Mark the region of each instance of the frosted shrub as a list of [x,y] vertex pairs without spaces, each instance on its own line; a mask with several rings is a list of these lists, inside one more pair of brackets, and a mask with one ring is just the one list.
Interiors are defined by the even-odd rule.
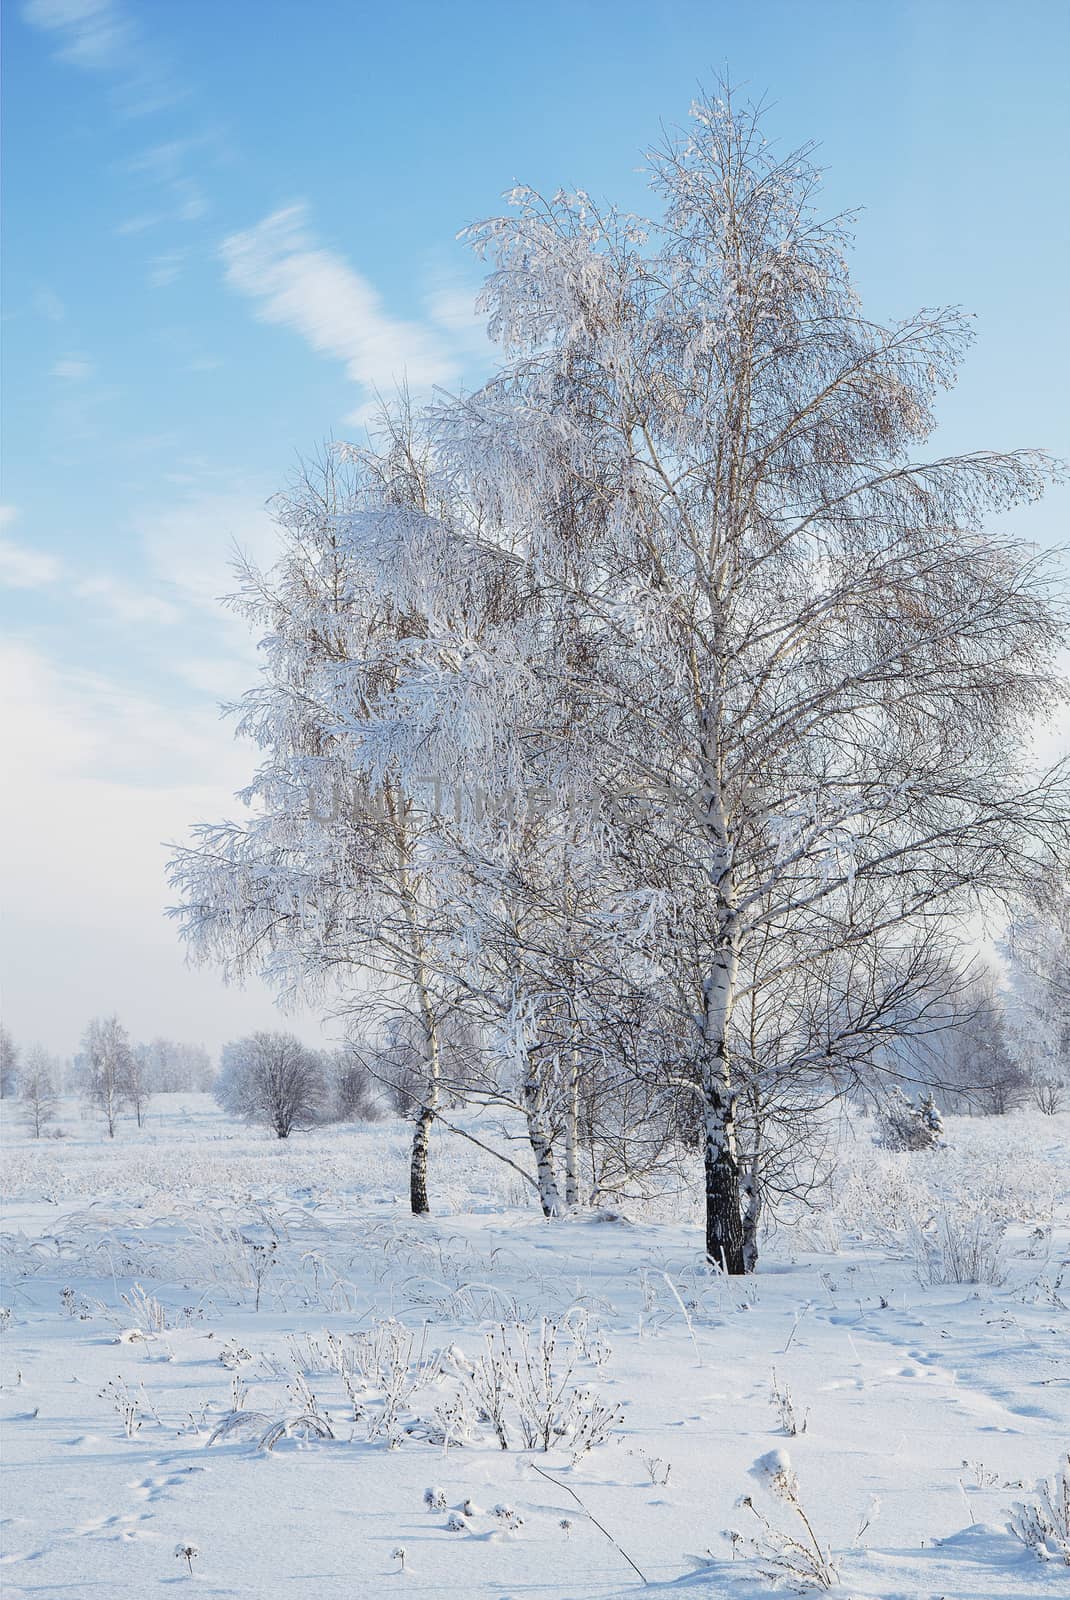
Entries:
[[861,1236],[912,1256],[921,1282],[1002,1281],[999,1240],[1007,1224],[1047,1225],[1055,1215],[1059,1192],[1058,1167],[1026,1142],[994,1141],[983,1122],[960,1119],[956,1125],[954,1143],[907,1155],[864,1144],[846,1148],[833,1180],[831,1204],[803,1227],[816,1236],[818,1247],[834,1250],[846,1239]]
[[912,1243],[916,1275],[922,1284],[1002,1284],[1006,1276],[1003,1254],[1005,1223],[984,1206],[965,1199],[948,1200],[924,1225],[914,1227]]
[[582,1306],[574,1306],[560,1320],[560,1326],[568,1335],[575,1346],[580,1358],[598,1367],[605,1366],[612,1353],[612,1348],[594,1321],[588,1309]]
[[320,1339],[308,1333],[301,1341],[291,1339],[284,1361],[272,1360],[272,1377],[292,1375],[303,1381],[305,1373],[339,1377],[352,1409],[352,1420],[365,1423],[369,1440],[385,1436],[391,1445],[399,1442],[403,1418],[416,1392],[434,1383],[440,1376],[442,1358],[428,1351],[426,1325],[418,1334],[393,1318],[377,1321],[366,1331],[352,1336],[327,1332]]
[[247,1408],[243,1405],[237,1408],[228,1410],[217,1423],[207,1441],[208,1447],[237,1438],[247,1437],[257,1441],[275,1420],[267,1413]]
[[135,1282],[130,1292],[121,1294],[121,1299],[133,1315],[135,1327],[143,1334],[155,1335],[167,1330],[167,1320],[165,1308],[158,1299],[147,1293],[140,1283]]
[[746,1545],[758,1559],[764,1575],[772,1581],[785,1579],[798,1590],[816,1589],[831,1590],[839,1581],[838,1567],[827,1547],[821,1545],[801,1501],[799,1483],[786,1450],[774,1450],[759,1458],[749,1471],[772,1499],[787,1507],[801,1532],[781,1529],[757,1506],[749,1495],[742,1498],[740,1505],[751,1510],[762,1530],[756,1538],[746,1539],[733,1531],[733,1542]]
[[229,1339],[220,1350],[217,1358],[222,1365],[229,1370],[234,1370],[253,1359],[251,1352],[243,1346],[235,1339]]
[[788,1437],[795,1437],[807,1430],[809,1411],[797,1412],[794,1399],[786,1384],[781,1384],[773,1368],[771,1379],[770,1402],[777,1412],[782,1430]]
[[559,1444],[581,1455],[605,1440],[621,1419],[618,1409],[605,1405],[593,1391],[573,1384],[574,1355],[570,1353],[557,1360],[558,1325],[543,1318],[536,1336],[524,1324],[500,1325],[486,1336],[485,1349],[474,1363],[468,1363],[459,1352],[451,1352],[453,1371],[475,1401],[480,1417],[489,1424],[502,1451],[514,1448],[518,1433],[522,1448],[546,1451]]
[[1034,1500],[1014,1505],[1009,1524],[1009,1530],[1043,1561],[1055,1560],[1070,1568],[1070,1452],[1068,1452],[1054,1474],[1037,1482]]
[[1045,1116],[1055,1116],[1062,1110],[1070,1094],[1070,1089],[1065,1079],[1051,1076],[1035,1075],[1030,1078],[1030,1093],[1033,1104]]
[[877,1142],[884,1148],[896,1151],[919,1151],[937,1148],[944,1143],[943,1122],[931,1092],[914,1103],[900,1088],[895,1087],[878,1113]]
[[417,1391],[434,1381],[439,1372],[439,1360],[426,1350],[426,1327],[418,1336],[391,1318],[353,1340],[348,1359],[340,1356],[348,1371],[349,1380],[346,1386],[356,1413],[360,1406],[355,1376],[376,1405],[367,1411],[368,1438],[386,1437],[390,1444],[399,1443],[402,1414]]
[[480,1417],[470,1393],[463,1389],[459,1389],[434,1406],[427,1435],[431,1441],[442,1445],[443,1453],[448,1454],[450,1447],[478,1442],[481,1436]]
[[259,1312],[264,1282],[272,1269],[277,1263],[278,1240],[274,1239],[265,1242],[244,1237],[242,1242],[249,1248],[249,1263],[255,1287],[255,1311]]
[[[559,1446],[577,1458],[606,1440],[622,1419],[620,1410],[575,1380],[575,1368],[582,1356],[571,1339],[561,1352],[563,1327],[545,1318],[534,1330],[524,1323],[501,1323],[485,1337],[483,1350],[473,1362],[455,1345],[437,1353],[427,1347],[427,1327],[414,1331],[389,1318],[358,1334],[329,1333],[290,1340],[284,1354],[261,1357],[254,1375],[258,1382],[287,1382],[287,1400],[273,1409],[250,1411],[238,1369],[248,1351],[228,1352],[234,1391],[230,1409],[217,1421],[208,1443],[243,1437],[268,1450],[287,1436],[334,1438],[337,1428],[312,1391],[306,1373],[338,1382],[350,1405],[352,1421],[360,1425],[369,1441],[383,1440],[392,1449],[409,1440],[422,1440],[444,1448],[497,1444],[500,1449],[548,1450]],[[430,1509],[445,1509],[445,1491],[433,1486],[425,1498]]]
[[121,1421],[127,1438],[133,1439],[140,1430],[143,1422],[150,1419],[162,1426],[158,1413],[148,1398],[143,1384],[139,1384],[135,1393],[130,1391],[122,1375],[106,1383],[100,1392],[100,1398],[109,1400]]

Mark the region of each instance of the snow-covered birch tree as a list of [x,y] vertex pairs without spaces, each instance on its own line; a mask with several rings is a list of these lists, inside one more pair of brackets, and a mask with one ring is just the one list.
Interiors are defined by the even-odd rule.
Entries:
[[1066,838],[1066,791],[1055,778],[1030,775],[1023,731],[1060,693],[1052,662],[1063,630],[1051,575],[1023,545],[986,531],[986,514],[1035,498],[1052,469],[1038,452],[919,455],[971,332],[958,310],[924,311],[887,326],[865,318],[847,273],[848,222],[817,215],[818,177],[806,149],[781,158],[765,143],[757,115],[722,99],[696,104],[689,130],[649,157],[659,216],[648,223],[599,207],[585,194],[512,193],[513,211],[470,231],[492,268],[483,300],[507,364],[479,393],[439,412],[438,438],[483,531],[526,565],[546,604],[568,606],[586,649],[578,662],[544,659],[539,671],[568,675],[570,707],[600,741],[603,808],[633,890],[657,906],[663,995],[690,1028],[689,1069],[705,1104],[706,1254],[731,1274],[747,1268],[737,1132],[740,1084],[732,1059],[734,1022],[744,999],[875,940],[909,951],[939,917],[952,922],[1031,874],[1036,848]]
[[383,450],[356,452],[348,463],[332,452],[275,503],[281,541],[278,561],[267,574],[246,567],[235,605],[262,636],[263,680],[237,707],[237,729],[263,753],[259,770],[243,797],[249,809],[242,821],[198,827],[195,847],[176,852],[170,873],[184,900],[177,912],[194,958],[215,961],[233,978],[258,970],[283,994],[320,995],[363,1027],[401,1013],[416,1020],[423,1051],[423,1087],[414,1122],[410,1183],[413,1213],[428,1212],[427,1149],[440,1095],[442,1018],[450,1006],[448,973],[439,952],[452,924],[429,846],[438,824],[422,759],[393,734],[419,708],[404,699],[410,659],[436,661],[443,613],[464,613],[467,581],[450,540],[448,499],[436,499],[432,475],[407,414],[387,425]]
[[40,1139],[44,1130],[55,1117],[57,1093],[56,1087],[57,1075],[55,1059],[40,1046],[33,1046],[28,1050],[20,1081],[20,1096],[24,1123],[35,1138]]
[[132,1056],[129,1036],[116,1015],[90,1021],[82,1045],[87,1071],[84,1093],[89,1101],[98,1107],[105,1120],[109,1138],[114,1138],[119,1115],[129,1103],[129,1072]]
[[426,1146],[442,1092],[442,1019],[461,1012],[490,1045],[482,1096],[523,1109],[546,1213],[572,1201],[580,1194],[580,1125],[594,1126],[601,1070],[623,1106],[625,1067],[647,1112],[671,1129],[689,1095],[701,1106],[708,1260],[731,1274],[754,1267],[763,1189],[808,1181],[802,1131],[893,1036],[916,1027],[954,970],[970,919],[1021,894],[1069,838],[1065,775],[1030,770],[1027,729],[1065,693],[1054,665],[1066,627],[1055,573],[987,518],[1037,496],[1054,469],[1039,452],[926,454],[937,394],[951,383],[971,330],[954,308],[883,324],[865,318],[846,269],[850,219],[822,220],[809,150],[779,157],[763,138],[759,115],[724,96],[696,104],[689,128],[649,156],[656,215],[643,221],[574,194],[514,190],[511,211],[469,231],[491,268],[483,299],[504,365],[478,392],[388,424],[382,448],[335,456],[279,504],[283,554],[271,573],[246,572],[239,604],[263,636],[264,682],[244,699],[237,724],[263,752],[243,822],[208,828],[172,868],[192,949],[237,975],[256,967],[283,989],[339,983],[348,1005],[418,1018],[426,1072],[413,1140],[412,1209],[427,1210]]

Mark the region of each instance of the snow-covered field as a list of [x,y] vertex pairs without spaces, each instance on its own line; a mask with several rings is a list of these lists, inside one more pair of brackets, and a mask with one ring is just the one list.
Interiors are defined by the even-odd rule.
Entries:
[[[980,1600],[1070,1593],[1070,1566],[1040,1559],[1007,1529],[1013,1506],[1056,1468],[1070,1438],[1070,1116],[948,1121],[948,1149],[914,1156],[875,1152],[866,1122],[841,1129],[839,1167],[821,1212],[777,1225],[754,1279],[725,1281],[703,1269],[696,1195],[664,1199],[657,1209],[546,1224],[533,1212],[517,1176],[460,1140],[439,1134],[431,1152],[435,1219],[417,1224],[406,1212],[406,1128],[400,1122],[295,1135],[286,1145],[225,1119],[206,1096],[158,1098],[141,1135],[126,1122],[113,1145],[69,1104],[62,1138],[31,1142],[10,1118],[4,1131],[3,1594],[138,1600],[166,1584],[191,1583],[204,1595],[350,1600],[405,1594],[471,1600],[598,1600],[645,1591],[707,1597],[776,1594],[757,1512],[810,1548],[801,1518],[751,1467],[771,1451],[787,1451],[815,1540],[839,1561],[839,1593]],[[523,1404],[502,1394],[511,1361],[521,1369]],[[553,1342],[546,1400],[542,1323]],[[506,1450],[491,1419],[499,1401]]]

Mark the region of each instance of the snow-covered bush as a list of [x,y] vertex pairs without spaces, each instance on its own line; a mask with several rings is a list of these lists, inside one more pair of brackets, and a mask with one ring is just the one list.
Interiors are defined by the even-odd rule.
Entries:
[[921,1282],[931,1285],[948,1283],[967,1284],[1001,1284],[1006,1276],[1002,1249],[1006,1224],[983,1205],[963,1197],[946,1203],[913,1232],[912,1245],[916,1274]]
[[313,1125],[321,1113],[326,1093],[321,1058],[291,1034],[260,1032],[225,1046],[214,1091],[218,1104],[232,1115],[271,1126],[279,1139],[286,1139],[293,1129]]
[[1055,1116],[1063,1109],[1070,1097],[1070,1087],[1065,1078],[1056,1075],[1032,1074],[1030,1078],[1030,1095],[1034,1106],[1045,1116]]
[[140,1283],[135,1282],[128,1293],[123,1293],[120,1298],[133,1315],[135,1328],[141,1333],[154,1335],[167,1331],[167,1321],[166,1309],[157,1298],[147,1293]]
[[280,1139],[288,1139],[294,1128],[307,1128],[317,1121],[326,1091],[320,1057],[315,1050],[309,1050],[292,1034],[254,1034],[225,1045],[213,1094],[232,1117],[245,1117],[247,1122],[265,1122]]
[[1040,1560],[1057,1560],[1070,1568],[1070,1452],[1068,1452],[1054,1474],[1037,1482],[1034,1499],[1014,1505],[1009,1524],[1010,1531],[1035,1553]]
[[762,1456],[750,1467],[750,1473],[770,1497],[788,1508],[801,1533],[779,1527],[756,1505],[749,1494],[738,1503],[751,1511],[759,1523],[761,1531],[755,1538],[746,1538],[732,1530],[733,1543],[744,1545],[757,1559],[762,1573],[772,1581],[785,1580],[798,1590],[816,1589],[829,1590],[839,1582],[838,1565],[827,1546],[822,1545],[802,1504],[798,1480],[787,1452],[778,1448]]
[[878,1114],[878,1143],[884,1148],[896,1151],[920,1151],[938,1147],[943,1143],[944,1132],[942,1119],[931,1092],[919,1098],[916,1104],[899,1088],[894,1087]]
[[151,1419],[160,1425],[159,1415],[147,1396],[143,1383],[139,1384],[136,1391],[131,1391],[123,1377],[120,1375],[106,1383],[100,1392],[100,1398],[108,1400],[122,1421],[126,1437],[132,1439],[136,1437],[144,1422]]
[[471,1363],[458,1351],[449,1352],[448,1363],[491,1427],[501,1450],[515,1449],[518,1435],[521,1448],[547,1451],[555,1444],[581,1455],[606,1439],[621,1420],[619,1409],[605,1404],[595,1392],[572,1382],[575,1360],[574,1352],[556,1357],[560,1327],[544,1317],[535,1335],[523,1324],[501,1324],[486,1335],[484,1351]]
[[232,1387],[232,1405],[215,1426],[207,1442],[209,1446],[237,1437],[245,1437],[254,1441],[258,1449],[271,1452],[280,1441],[287,1438],[307,1439],[312,1438],[333,1439],[335,1435],[328,1415],[322,1410],[316,1397],[302,1376],[298,1375],[288,1389],[286,1406],[274,1415],[246,1407],[246,1386],[236,1379]]

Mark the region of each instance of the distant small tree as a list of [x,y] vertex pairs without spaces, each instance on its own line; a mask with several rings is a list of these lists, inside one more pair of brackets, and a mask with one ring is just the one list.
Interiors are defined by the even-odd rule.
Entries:
[[1033,1075],[1030,1080],[1030,1097],[1033,1105],[1045,1115],[1052,1116],[1057,1115],[1063,1108],[1070,1094],[1070,1088],[1065,1079],[1041,1075]]
[[106,1121],[109,1137],[114,1138],[118,1117],[130,1100],[130,1078],[133,1056],[128,1034],[116,1015],[101,1019],[94,1019],[88,1026],[83,1042],[86,1073],[86,1098],[101,1110]]
[[1012,1039],[1016,1055],[1029,1080],[1029,1095],[1034,1105],[1046,1115],[1055,1115],[1070,1096],[1070,875],[1055,869],[1034,904],[1021,908],[1011,925],[1005,950],[1011,994]]
[[271,1126],[279,1139],[286,1139],[294,1127],[308,1126],[317,1121],[324,1104],[326,1089],[321,1054],[304,1046],[293,1034],[260,1032],[224,1047],[221,1070],[214,1090],[218,1103],[231,1114]]
[[126,1083],[127,1097],[135,1112],[138,1128],[143,1127],[143,1117],[151,1092],[151,1079],[148,1062],[143,1047],[139,1046],[130,1050],[127,1067]]
[[993,970],[981,967],[963,988],[959,997],[961,1015],[946,1030],[940,1040],[930,1072],[947,1110],[982,1115],[1004,1115],[1026,1102],[1030,1093],[1030,1076],[1014,1051],[1004,997]]
[[17,1091],[18,1069],[18,1050],[8,1030],[0,1025],[0,1097],[5,1098],[14,1096]]
[[208,1052],[203,1046],[181,1043],[157,1036],[149,1042],[137,1046],[137,1051],[142,1062],[145,1087],[150,1094],[203,1091],[210,1088],[213,1077],[213,1068]]
[[188,1092],[204,1092],[210,1090],[215,1074],[215,1068],[208,1051],[204,1046],[198,1045],[178,1044],[176,1048],[176,1071],[181,1076],[177,1087]]
[[23,1108],[23,1120],[35,1138],[40,1138],[44,1127],[54,1119],[56,1098],[56,1062],[41,1046],[33,1046],[28,1053],[20,1081],[20,1092]]
[[371,1120],[377,1115],[378,1086],[367,1065],[359,1048],[344,1048],[335,1052],[328,1058],[333,1090],[333,1116],[340,1121]]

